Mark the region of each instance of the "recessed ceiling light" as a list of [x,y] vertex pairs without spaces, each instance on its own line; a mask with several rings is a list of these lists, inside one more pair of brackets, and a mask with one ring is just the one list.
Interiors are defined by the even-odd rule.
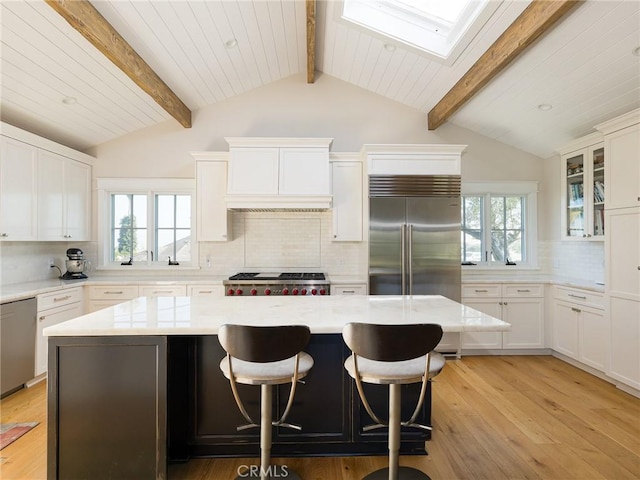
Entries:
[[552,105],[548,104],[539,104],[537,108],[542,111],[548,111],[552,109],[553,107]]
[[72,105],[77,103],[77,97],[67,96],[62,99],[62,103],[66,104],[67,105]]
[[396,46],[392,44],[388,43],[385,43],[384,46],[385,50],[392,52],[396,50]]
[[238,41],[234,38],[230,39],[225,42],[225,46],[227,49],[231,49],[237,46]]
[[633,55],[638,56],[640,56],[640,46],[637,47],[632,50]]

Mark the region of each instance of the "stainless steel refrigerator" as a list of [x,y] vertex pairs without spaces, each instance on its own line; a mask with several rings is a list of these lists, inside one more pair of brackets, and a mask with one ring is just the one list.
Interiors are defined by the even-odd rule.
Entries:
[[369,293],[380,295],[417,295],[438,294],[459,302],[461,298],[461,265],[460,242],[461,231],[460,194],[460,176],[371,176],[369,188],[370,206],[369,239]]

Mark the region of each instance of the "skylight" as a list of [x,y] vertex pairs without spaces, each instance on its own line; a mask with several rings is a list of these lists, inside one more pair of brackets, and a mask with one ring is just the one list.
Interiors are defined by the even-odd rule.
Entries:
[[450,65],[471,40],[486,20],[497,7],[500,2],[485,0],[343,0],[342,17],[345,20],[410,47],[416,48]]

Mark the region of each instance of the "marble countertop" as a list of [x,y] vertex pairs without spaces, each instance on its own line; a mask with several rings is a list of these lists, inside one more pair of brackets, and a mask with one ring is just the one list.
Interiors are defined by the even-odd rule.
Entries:
[[[170,277],[145,274],[135,275],[116,276],[110,275],[94,275],[84,280],[70,280],[52,279],[0,286],[0,302],[4,303],[37,296],[38,295],[76,286],[95,285],[138,285],[142,284],[159,285],[167,285],[184,284],[191,285],[220,284],[228,277],[219,275],[203,276],[188,275],[180,276],[174,275]],[[604,285],[589,280],[541,274],[504,275],[498,274],[463,274],[462,284],[477,283],[542,283],[567,286],[603,293]],[[336,285],[344,284],[367,283],[367,279],[353,276],[328,276],[329,281]]]
[[304,297],[259,297],[142,297],[43,329],[46,336],[110,336],[133,335],[216,335],[221,324],[230,323],[253,325],[276,325],[299,324],[308,325],[313,333],[341,333],[343,326],[350,322],[366,322],[386,324],[403,323],[439,323],[445,332],[482,331],[505,331],[510,329],[510,324],[453,301],[441,296],[342,296]]

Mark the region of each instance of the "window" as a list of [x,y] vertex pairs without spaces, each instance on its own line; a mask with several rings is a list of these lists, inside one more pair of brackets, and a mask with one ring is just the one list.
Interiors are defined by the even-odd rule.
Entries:
[[154,268],[161,267],[195,266],[197,255],[195,247],[197,243],[194,238],[195,226],[191,221],[194,217],[193,182],[189,180],[143,179],[98,179],[98,188],[101,200],[100,209],[101,241],[103,266],[122,267]]
[[468,45],[482,26],[498,7],[500,2],[493,2],[485,0],[342,0],[342,8],[338,9],[343,20],[356,25],[370,33],[374,33],[383,37],[383,41],[392,40],[427,54],[444,63],[452,64],[458,56]]
[[[535,266],[536,262],[535,204],[536,200],[535,183],[524,182],[513,184],[474,184],[463,188],[461,215],[462,222],[461,241],[461,258],[463,265],[476,266]],[[483,193],[478,190],[492,189]],[[510,193],[502,193],[510,190]]]

